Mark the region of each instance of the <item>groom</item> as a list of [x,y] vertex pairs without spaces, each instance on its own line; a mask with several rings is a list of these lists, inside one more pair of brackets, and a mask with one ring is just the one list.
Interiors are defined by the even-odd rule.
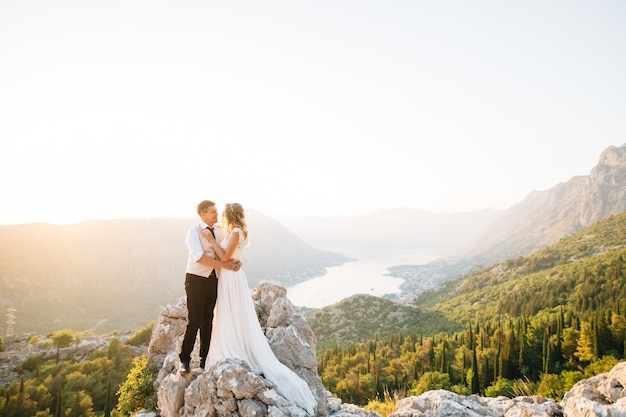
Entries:
[[237,271],[241,266],[241,262],[233,259],[227,262],[218,261],[210,244],[201,234],[201,230],[207,228],[214,234],[213,229],[218,219],[218,211],[213,201],[205,200],[198,204],[197,212],[201,219],[200,223],[188,229],[185,242],[189,252],[186,270],[185,289],[187,299],[188,321],[179,356],[181,362],[180,373],[186,373],[190,372],[190,361],[198,331],[200,331],[200,367],[204,368],[211,338],[213,313],[217,298],[217,292],[219,268],[224,268]]

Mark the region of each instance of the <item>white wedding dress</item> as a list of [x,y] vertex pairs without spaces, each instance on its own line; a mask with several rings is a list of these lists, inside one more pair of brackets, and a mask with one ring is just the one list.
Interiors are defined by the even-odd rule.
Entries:
[[[309,387],[304,380],[277,359],[270,346],[261,328],[256,312],[245,275],[242,269],[235,271],[222,269],[218,281],[218,294],[211,340],[207,361],[207,365],[212,365],[223,358],[238,358],[247,362],[255,373],[262,374],[276,385],[279,394],[306,410],[309,414],[313,415],[316,401]],[[235,228],[230,235],[226,236],[220,243],[221,248],[226,248],[233,233],[239,233],[239,242],[231,258],[240,259],[241,253],[246,243],[243,233],[239,228]]]

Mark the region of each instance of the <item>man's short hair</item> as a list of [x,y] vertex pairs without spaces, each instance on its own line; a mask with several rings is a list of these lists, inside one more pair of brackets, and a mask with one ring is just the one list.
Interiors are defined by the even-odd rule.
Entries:
[[208,200],[204,200],[200,202],[197,207],[197,211],[198,215],[199,215],[204,212],[209,208],[216,205],[215,204],[213,201]]

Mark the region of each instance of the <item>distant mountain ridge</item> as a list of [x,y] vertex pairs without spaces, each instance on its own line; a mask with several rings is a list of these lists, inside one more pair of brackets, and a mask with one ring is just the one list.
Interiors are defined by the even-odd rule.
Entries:
[[598,163],[587,176],[576,176],[547,190],[532,192],[520,202],[505,210],[488,209],[464,213],[434,213],[422,210],[404,208],[381,210],[371,214],[346,218],[330,218],[308,217],[288,225],[290,229],[307,241],[319,247],[349,248],[364,248],[372,250],[387,250],[426,249],[436,251],[450,258],[456,258],[469,266],[479,264],[485,266],[513,257],[530,253],[609,216],[626,210],[626,144],[619,146],[609,146],[600,155]]
[[379,210],[371,214],[348,217],[308,217],[287,224],[288,228],[316,247],[349,248],[356,252],[426,250],[448,256],[467,250],[486,228],[500,216],[501,212],[494,209],[487,209],[462,213],[437,213],[409,208],[396,208],[392,209]]
[[465,256],[479,260],[484,264],[489,264],[529,253],[556,242],[560,239],[612,215],[626,211],[626,144],[618,147],[610,146],[601,154],[598,163],[587,176],[577,176],[564,183],[559,184],[545,191],[534,191],[519,203],[508,209],[479,236],[472,248]]
[[[184,277],[187,252],[184,242],[186,231],[197,219],[127,219],[123,220],[93,220],[67,226],[44,224],[30,224],[0,227],[0,309],[5,312],[10,305],[17,310],[15,332],[45,332],[67,327],[76,330],[93,330],[99,332],[133,330],[144,326],[155,318],[163,305],[177,302],[184,294]],[[243,263],[249,283],[253,287],[262,279],[272,280],[288,286],[315,276],[322,275],[327,267],[341,264],[347,260],[345,256],[314,248],[296,236],[274,220],[257,212],[248,211],[248,222],[251,243],[244,253]],[[5,334],[5,321],[0,321],[0,331]]]

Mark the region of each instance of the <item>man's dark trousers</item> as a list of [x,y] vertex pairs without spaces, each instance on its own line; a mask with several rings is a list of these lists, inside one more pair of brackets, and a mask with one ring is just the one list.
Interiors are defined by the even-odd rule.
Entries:
[[206,358],[208,353],[211,336],[214,311],[217,298],[217,290],[218,282],[214,269],[210,276],[207,278],[192,274],[187,273],[185,281],[185,290],[187,298],[188,321],[179,357],[181,361],[189,363],[196,339],[198,330],[200,330],[200,349],[201,367],[205,364]]

